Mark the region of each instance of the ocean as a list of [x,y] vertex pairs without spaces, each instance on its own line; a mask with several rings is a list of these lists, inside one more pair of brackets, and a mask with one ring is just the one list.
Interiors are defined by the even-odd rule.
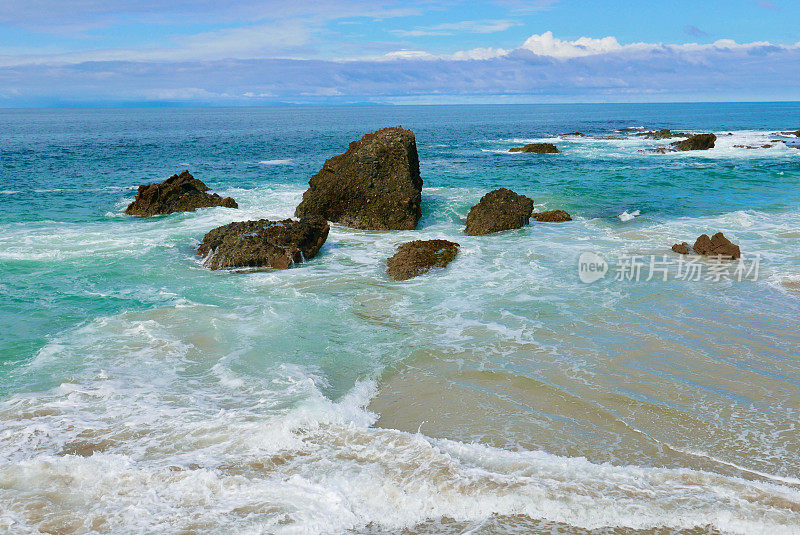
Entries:
[[[800,534],[800,209],[800,139],[779,132],[800,129],[800,103],[80,109],[0,110],[0,533],[522,534]],[[242,273],[204,269],[194,251],[206,231],[235,220],[291,218],[311,175],[367,132],[397,124],[415,131],[423,176],[422,217],[416,231],[367,232],[334,225],[318,257],[288,270]],[[574,220],[473,237],[463,234],[465,214],[487,191],[503,186],[534,198],[536,210],[565,209]],[[241,208],[213,208],[150,218],[123,215],[139,184],[160,181],[185,169]],[[441,237],[460,243],[460,253],[449,267],[400,283],[386,277],[386,260],[403,241]],[[721,231],[743,250],[742,262],[701,261],[696,276],[689,276],[671,245]],[[718,135],[712,150],[661,154],[646,151],[670,144],[634,135],[649,128]],[[511,154],[507,149],[531,142],[554,142],[563,154]],[[606,266],[605,276],[585,283],[578,268],[582,257]],[[558,136],[576,130],[587,137]]]

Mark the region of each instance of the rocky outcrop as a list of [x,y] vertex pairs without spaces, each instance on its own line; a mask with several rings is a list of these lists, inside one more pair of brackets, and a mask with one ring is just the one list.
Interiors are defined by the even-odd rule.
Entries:
[[129,215],[140,216],[149,216],[188,211],[193,211],[199,208],[221,206],[231,208],[239,208],[233,197],[223,198],[216,193],[212,194],[206,193],[210,189],[203,182],[195,178],[187,170],[172,176],[161,183],[139,185],[135,200],[126,208],[125,213]]
[[558,153],[562,152],[552,143],[531,143],[533,144],[528,144],[522,147],[516,147],[509,149],[509,152],[517,152],[534,153],[541,154]]
[[421,215],[421,194],[422,184],[414,132],[400,127],[392,127],[379,130],[351,143],[346,152],[326,160],[321,170],[309,180],[309,186],[295,212],[296,217],[322,217],[330,221],[354,228],[376,230],[403,230],[414,229]]
[[566,212],[562,210],[549,210],[551,211],[546,211],[532,214],[532,218],[539,222],[564,222],[572,220],[571,216]]
[[286,269],[292,265],[313,258],[325,242],[329,231],[329,224],[322,218],[275,221],[264,219],[255,221],[235,222],[213,229],[205,235],[197,251],[198,255],[205,257],[204,265],[212,269],[249,268],[267,268]]
[[781,134],[786,135],[793,135],[797,137],[800,137],[800,130],[796,130],[798,131],[793,131],[781,132]]
[[740,258],[741,254],[739,246],[734,244],[723,235],[720,231],[711,237],[705,234],[701,235],[696,241],[691,250],[686,243],[672,245],[672,250],[681,254],[688,254],[692,250],[697,254],[707,256],[720,256],[727,259],[736,259]]
[[588,137],[584,133],[576,131],[577,132],[563,133],[558,136],[563,137]]
[[387,262],[387,275],[396,280],[406,280],[427,273],[432,267],[444,268],[454,259],[458,252],[459,244],[454,242],[438,239],[432,240],[417,240],[400,245],[397,251]]
[[488,193],[481,198],[478,204],[471,208],[466,219],[466,234],[474,236],[481,235],[507,230],[519,228],[528,223],[533,210],[533,200],[524,195],[520,195],[506,188],[501,188]]
[[690,136],[688,139],[672,143],[673,147],[680,151],[701,150],[707,150],[714,147],[717,138],[712,132],[707,134],[699,134]]
[[684,133],[674,133],[667,129],[660,129],[662,130],[650,131],[634,134],[637,136],[643,137],[647,139],[654,139],[658,140],[663,139],[669,139],[675,137],[690,137]]

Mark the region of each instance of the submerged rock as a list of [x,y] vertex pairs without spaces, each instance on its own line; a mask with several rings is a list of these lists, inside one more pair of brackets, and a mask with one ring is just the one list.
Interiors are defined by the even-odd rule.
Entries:
[[148,216],[188,211],[193,211],[199,208],[221,206],[231,208],[239,208],[233,197],[223,198],[216,193],[212,194],[206,193],[210,189],[203,182],[193,177],[187,169],[181,173],[172,176],[161,183],[145,184],[139,186],[135,200],[126,208],[125,213],[129,215],[142,216]]
[[501,188],[488,193],[481,198],[478,204],[471,208],[466,219],[466,235],[483,235],[500,231],[520,228],[528,223],[533,210],[533,200],[524,195],[520,195],[506,188]]
[[198,255],[205,257],[204,265],[214,270],[221,269],[254,267],[284,269],[292,265],[313,258],[325,242],[329,231],[329,224],[322,218],[275,221],[265,219],[253,221],[235,222],[213,229],[205,235],[197,251]]
[[549,210],[551,211],[546,211],[532,214],[532,218],[540,222],[564,222],[572,220],[571,216],[566,212],[562,210]]
[[554,144],[550,143],[531,143],[533,144],[528,144],[522,147],[516,147],[509,149],[509,152],[516,152],[535,153],[539,154],[552,153],[559,153],[561,152]]
[[797,137],[800,137],[800,130],[796,130],[798,131],[793,131],[781,132],[781,134],[786,135],[793,135]]
[[418,240],[405,243],[399,246],[397,251],[387,262],[387,275],[396,280],[406,280],[424,274],[434,267],[444,268],[454,259],[458,252],[459,244],[454,242],[440,239],[432,240]]
[[298,218],[318,216],[353,228],[375,230],[403,230],[414,229],[421,215],[421,194],[422,184],[414,132],[400,127],[392,127],[379,130],[351,143],[346,152],[326,160],[321,170],[309,180],[309,186],[295,212]]
[[672,143],[672,144],[676,149],[681,151],[700,150],[707,150],[715,146],[716,136],[712,133],[708,133],[706,134],[699,134],[691,136],[685,140]]
[[560,137],[588,137],[584,133],[576,131],[577,132],[564,133],[560,134]]
[[741,254],[739,246],[732,243],[720,231],[710,238],[707,234],[700,235],[691,250],[686,243],[672,245],[672,250],[681,254],[689,254],[692,249],[698,255],[711,256],[720,256],[727,259],[736,259],[740,258]]

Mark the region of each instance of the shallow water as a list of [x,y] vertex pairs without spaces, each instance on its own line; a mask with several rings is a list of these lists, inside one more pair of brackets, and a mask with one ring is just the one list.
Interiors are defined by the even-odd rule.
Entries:
[[[0,487],[0,528],[13,533],[531,533],[800,533],[800,291],[800,152],[797,139],[773,134],[800,125],[800,104],[57,110],[0,111]],[[334,226],[318,258],[288,271],[240,274],[205,270],[193,254],[205,231],[233,220],[290,217],[314,171],[365,132],[396,123],[416,131],[423,178],[423,217],[417,231],[369,232]],[[668,280],[614,281],[614,272],[628,255],[668,255],[671,244],[721,230],[760,264],[756,280],[675,280],[673,264]],[[162,179],[184,168],[239,204],[240,210],[217,208],[144,220],[121,215],[138,184]],[[463,235],[463,217],[484,192],[501,185],[533,197],[538,209],[566,209],[576,220],[475,238]],[[400,284],[385,277],[385,260],[400,242],[422,238],[447,238],[462,244],[458,258],[445,269]],[[658,155],[637,152],[667,144],[617,132],[630,126],[717,133],[717,147],[707,152]],[[590,250],[608,259],[610,274],[588,285],[578,280],[578,256]],[[508,154],[507,148],[532,141],[556,142],[563,155]],[[779,137],[789,143],[750,151],[733,145],[761,145]],[[575,129],[597,137],[557,137]]]

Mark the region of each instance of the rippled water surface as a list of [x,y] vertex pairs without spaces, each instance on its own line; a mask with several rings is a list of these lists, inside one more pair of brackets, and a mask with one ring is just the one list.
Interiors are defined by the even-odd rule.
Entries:
[[[1,110],[0,122],[0,531],[14,533],[333,533],[800,534],[800,160],[799,139],[779,133],[800,128],[800,104],[764,104],[60,110]],[[367,132],[397,123],[416,131],[423,181],[423,217],[416,231],[368,232],[334,226],[320,256],[291,270],[253,273],[211,272],[201,267],[193,250],[206,231],[234,220],[289,217],[321,163]],[[759,273],[744,280],[678,280],[672,266],[667,279],[615,281],[614,273],[631,254],[675,261],[670,245],[719,230],[740,245],[748,261],[759,258]],[[138,184],[159,181],[186,168],[220,194],[236,198],[241,209],[214,208],[144,220],[122,215]],[[484,193],[499,186],[532,196],[538,209],[566,209],[575,220],[479,237],[463,235],[463,218]],[[402,283],[386,278],[385,261],[404,240],[441,237],[461,243],[459,257],[445,269]],[[714,150],[660,155],[641,151],[668,145],[620,130],[631,127],[717,133]],[[589,285],[578,280],[578,256],[586,251],[602,255],[611,265],[608,277]],[[508,148],[537,140],[556,143],[562,155],[508,154]],[[559,137],[578,129],[589,137]]]

